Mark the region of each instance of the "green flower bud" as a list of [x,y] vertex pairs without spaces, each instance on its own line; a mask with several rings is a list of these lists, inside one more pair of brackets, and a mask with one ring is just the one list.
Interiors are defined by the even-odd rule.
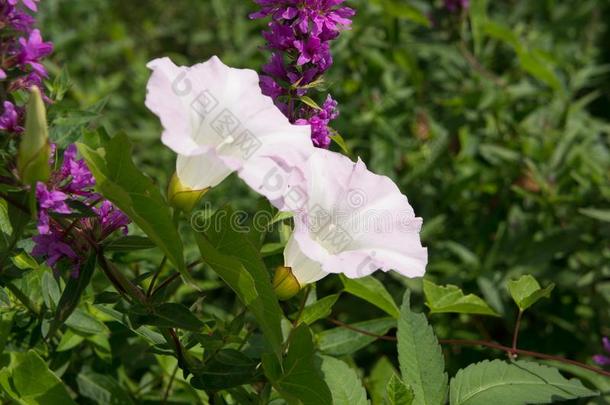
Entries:
[[206,188],[201,190],[194,190],[182,184],[176,174],[174,174],[171,179],[168,189],[168,201],[171,206],[187,213],[191,212],[195,206],[202,197],[210,188]]
[[45,182],[48,178],[50,174],[49,158],[50,160],[51,150],[48,138],[48,131],[45,105],[40,91],[35,85],[31,89],[31,94],[26,108],[25,125],[25,131],[20,142],[17,159],[17,169],[23,184],[32,185],[39,181]]
[[281,300],[287,300],[293,297],[300,291],[301,287],[295,276],[294,276],[290,267],[280,266],[276,269],[273,280],[273,289],[277,296]]

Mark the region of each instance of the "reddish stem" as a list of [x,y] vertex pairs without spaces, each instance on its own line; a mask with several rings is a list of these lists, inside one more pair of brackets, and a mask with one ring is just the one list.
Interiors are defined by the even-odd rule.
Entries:
[[[573,365],[593,372],[605,376],[610,377],[610,372],[604,370],[587,364],[572,360],[559,356],[552,355],[505,346],[494,342],[481,340],[455,339],[440,339],[439,343],[447,345],[474,346],[481,346],[503,351],[513,356],[517,354],[542,359],[556,361],[561,363]],[[357,328],[335,319],[328,319],[328,321],[336,325],[370,337],[374,337],[381,340],[392,341],[397,341],[396,336],[379,335]]]

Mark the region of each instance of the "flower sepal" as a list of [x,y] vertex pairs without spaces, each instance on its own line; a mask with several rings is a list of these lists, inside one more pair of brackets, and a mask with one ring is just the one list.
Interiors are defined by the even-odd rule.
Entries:
[[191,212],[199,201],[210,189],[209,187],[199,190],[195,190],[183,184],[175,173],[171,179],[168,188],[168,201],[171,206],[186,213]]
[[291,267],[279,266],[276,270],[274,275],[273,282],[273,289],[277,296],[281,300],[287,300],[295,296],[300,291],[301,287],[297,279],[293,273]]

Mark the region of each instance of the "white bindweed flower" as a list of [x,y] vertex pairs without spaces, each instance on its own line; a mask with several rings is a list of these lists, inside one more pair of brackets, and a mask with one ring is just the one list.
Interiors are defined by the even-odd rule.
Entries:
[[289,174],[294,167],[299,166],[313,151],[309,126],[292,125],[270,98],[262,94],[257,73],[253,70],[232,68],[225,65],[215,56],[205,62],[189,67],[177,66],[167,57],[153,60],[147,66],[153,71],[147,86],[146,106],[159,117],[163,126],[162,142],[177,153],[176,173],[181,184],[193,190],[200,190],[215,186],[235,171],[251,187],[268,198],[280,209],[283,205],[281,198],[285,193],[283,189],[285,182],[280,185],[269,183],[269,174],[276,170]]
[[304,177],[302,182],[291,184],[290,188],[301,188],[305,197],[298,206],[291,207],[295,214],[295,229],[284,250],[285,266],[292,268],[292,273],[301,287],[318,280],[329,273],[342,273],[351,278],[363,277],[379,269],[385,271],[394,270],[407,277],[416,277],[424,275],[427,262],[427,249],[422,247],[419,235],[423,219],[416,217],[406,197],[388,177],[377,175],[369,171],[361,160],[356,163],[342,155],[317,148],[301,171]]

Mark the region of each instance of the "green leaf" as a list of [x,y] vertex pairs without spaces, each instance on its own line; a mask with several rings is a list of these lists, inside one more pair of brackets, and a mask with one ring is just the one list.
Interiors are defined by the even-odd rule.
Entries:
[[70,277],[62,294],[57,305],[54,318],[51,323],[47,337],[52,337],[60,326],[69,318],[76,308],[80,300],[81,296],[89,284],[95,269],[96,262],[96,258],[95,254],[92,254],[80,270],[78,277]]
[[412,312],[410,308],[410,292],[407,292],[404,297],[401,312],[401,317],[398,322],[398,357],[403,380],[412,387],[415,396],[414,405],[441,405],[445,403],[448,377],[444,370],[444,360],[441,348],[435,335],[424,314]]
[[30,405],[69,405],[76,404],[69,395],[67,390],[61,381],[47,366],[41,357],[33,350],[22,353],[11,353],[11,362],[8,368],[3,369],[0,375],[0,382],[5,392],[19,403]]
[[[0,198],[0,256],[7,257],[9,253],[8,250],[11,244],[13,230],[10,219],[9,212],[9,208],[8,204],[5,199]],[[2,264],[1,260],[0,264]]]
[[601,221],[606,222],[610,222],[610,209],[588,208],[582,208],[578,210],[582,214],[588,217]]
[[121,387],[117,381],[109,376],[92,372],[81,372],[77,377],[76,381],[78,386],[79,393],[83,396],[92,400],[99,405],[118,404],[123,404],[128,405],[134,403],[128,393]]
[[4,353],[5,348],[12,329],[13,323],[15,316],[15,311],[8,311],[3,308],[0,312],[0,354]]
[[258,376],[257,367],[258,363],[237,350],[231,349],[224,349],[215,354],[206,364],[204,369],[193,371],[195,375],[190,382],[192,386],[198,389],[209,390],[221,390],[255,382]]
[[561,375],[557,369],[530,362],[518,361],[511,364],[500,360],[486,361],[471,365],[464,369],[460,370],[451,382],[450,405],[488,405],[494,403],[500,403],[504,405],[522,405],[528,403],[544,404],[565,400],[594,396],[596,393],[586,388],[576,379],[568,380]]
[[84,337],[79,335],[72,331],[73,330],[68,329],[63,335],[56,349],[58,353],[59,352],[68,351],[81,344],[85,339]]
[[86,334],[94,335],[95,334],[108,332],[108,329],[103,322],[102,322],[85,311],[77,307],[70,316],[66,319],[65,324],[74,330],[81,333]]
[[106,305],[95,305],[96,308],[105,314],[109,316],[126,327],[130,330],[144,339],[151,345],[157,345],[164,344],[165,342],[164,336],[148,327],[142,325],[134,326],[131,322],[129,318],[122,313]]
[[487,12],[488,0],[472,0],[469,15],[470,18],[473,41],[474,45],[475,55],[480,55],[482,46],[483,36],[483,27],[487,19]]
[[318,300],[312,304],[305,307],[301,315],[300,321],[309,325],[319,320],[328,317],[332,311],[332,308],[338,299],[341,294],[333,294]]
[[322,110],[322,109],[314,100],[307,96],[303,96],[299,97],[300,101],[307,105],[308,106],[317,110]]
[[206,234],[196,234],[196,238],[202,258],[235,292],[255,316],[260,327],[274,351],[279,357],[283,340],[281,329],[282,312],[272,286],[270,276],[257,248],[253,244],[246,234],[237,232],[231,224],[233,211],[227,207],[215,213],[211,221],[218,226],[210,227]]
[[380,281],[373,277],[369,276],[357,279],[350,279],[341,274],[341,280],[344,286],[345,291],[362,299],[376,306],[394,318],[398,319],[400,315],[400,311],[392,297]]
[[606,376],[597,373],[572,364],[564,363],[557,361],[542,361],[546,365],[556,368],[560,371],[566,372],[582,381],[586,381],[598,390],[602,392],[610,393],[610,379]]
[[555,285],[552,283],[543,289],[541,287],[537,280],[531,275],[525,275],[516,280],[512,280],[508,282],[508,289],[513,299],[522,312],[534,304],[540,299],[549,297]]
[[47,271],[42,275],[41,282],[41,287],[43,299],[47,308],[55,310],[61,296],[60,288],[51,271]]
[[128,252],[152,248],[156,246],[149,238],[133,235],[129,235],[114,239],[104,245],[104,250],[108,252]]
[[321,356],[321,369],[325,380],[331,392],[333,405],[366,405],[370,402],[367,399],[366,391],[363,386],[361,381],[356,372],[344,362],[333,357],[325,356]]
[[331,134],[330,139],[334,142],[340,147],[344,154],[350,156],[352,155],[351,151],[342,135],[335,130],[331,128],[330,127]]
[[501,41],[508,45],[512,48],[516,50],[521,49],[521,43],[520,39],[510,28],[506,26],[490,20],[486,20],[483,26],[484,32],[491,37]]
[[302,324],[292,331],[292,337],[286,358],[280,364],[275,356],[268,354],[263,354],[263,366],[266,374],[275,389],[287,400],[305,405],[332,404],[332,398],[331,393],[315,363],[314,350],[311,333],[307,325]]
[[423,281],[423,287],[426,299],[426,304],[430,309],[432,313],[458,313],[475,314],[495,316],[499,316],[483,299],[473,294],[465,295],[459,287],[453,285],[439,286],[425,279]]
[[424,13],[413,6],[402,1],[382,0],[375,0],[375,2],[382,5],[385,11],[389,16],[401,19],[405,19],[426,27],[430,27],[430,20]]
[[555,90],[560,92],[562,89],[562,84],[554,70],[549,65],[549,61],[543,59],[537,51],[517,51],[517,53],[519,60],[523,69],[537,79],[543,82]]
[[386,394],[386,390],[388,382],[396,372],[396,371],[390,360],[384,356],[379,359],[373,366],[366,384],[370,394],[371,400],[374,405],[383,404]]
[[164,303],[152,309],[154,313],[150,314],[143,312],[144,316],[138,318],[138,320],[141,324],[152,325],[162,328],[175,328],[193,331],[201,331],[205,326],[203,322],[198,318],[184,305],[176,303]]
[[[342,327],[335,328],[326,330],[318,334],[318,344],[321,351],[329,355],[340,356],[350,354],[359,350],[377,340],[375,336],[371,336]],[[384,335],[392,328],[396,327],[396,320],[389,317],[388,317],[350,324],[349,326],[356,329],[361,330],[374,335]]]
[[386,404],[391,405],[409,405],[413,404],[414,398],[414,393],[412,389],[402,381],[394,374],[393,374],[387,384],[386,393]]
[[141,173],[134,164],[131,158],[132,145],[126,135],[120,134],[104,144],[102,150],[94,150],[84,144],[79,143],[78,148],[96,179],[96,189],[106,198],[111,201],[134,221],[164,253],[186,280],[191,280],[191,276],[186,269],[181,238],[174,225],[168,204],[150,178]]

